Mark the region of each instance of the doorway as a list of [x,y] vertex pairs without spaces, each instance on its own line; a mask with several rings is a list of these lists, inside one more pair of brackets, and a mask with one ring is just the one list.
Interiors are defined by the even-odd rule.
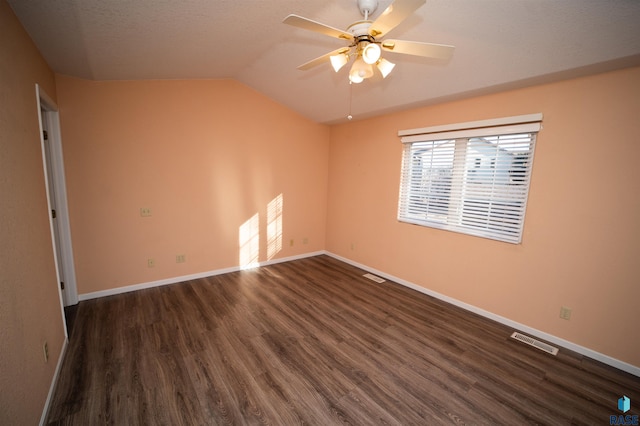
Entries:
[[78,303],[78,299],[68,210],[67,203],[66,188],[58,109],[56,105],[40,87],[36,84],[36,90],[40,123],[44,173],[46,184],[53,249],[58,279],[61,308],[72,307]]

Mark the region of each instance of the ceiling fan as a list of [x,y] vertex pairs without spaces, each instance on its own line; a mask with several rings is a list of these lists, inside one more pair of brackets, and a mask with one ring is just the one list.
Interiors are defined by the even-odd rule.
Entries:
[[368,19],[378,6],[378,0],[357,0],[358,7],[365,19],[353,23],[344,31],[291,13],[282,23],[347,41],[349,44],[296,67],[301,70],[308,70],[329,60],[336,73],[354,57],[349,74],[350,83],[360,83],[374,75],[374,65],[385,79],[396,65],[381,57],[382,51],[413,55],[430,58],[447,59],[453,54],[454,46],[421,42],[390,39],[383,39],[388,33],[424,4],[427,0],[396,0],[384,10],[376,20],[372,21]]

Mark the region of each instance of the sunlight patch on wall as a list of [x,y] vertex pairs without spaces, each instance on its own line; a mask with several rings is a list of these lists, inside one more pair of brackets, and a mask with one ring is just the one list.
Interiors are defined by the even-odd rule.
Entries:
[[268,260],[272,259],[276,254],[282,250],[282,243],[283,229],[282,225],[283,203],[283,196],[282,193],[268,203],[267,210],[267,256]]
[[239,264],[241,269],[247,269],[259,266],[259,214],[257,213],[239,227],[239,244],[240,248],[239,255]]

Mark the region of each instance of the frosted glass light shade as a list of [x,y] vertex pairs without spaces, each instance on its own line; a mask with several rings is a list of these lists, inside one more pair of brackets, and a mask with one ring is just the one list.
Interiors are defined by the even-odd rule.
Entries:
[[381,49],[379,45],[374,43],[370,43],[362,50],[362,58],[365,63],[370,64],[375,64],[380,57],[381,53]]
[[351,83],[359,84],[360,83],[364,81],[364,78],[363,78],[358,75],[354,73],[350,73],[349,75],[349,79]]
[[382,58],[376,64],[384,79],[392,71],[395,66],[395,64],[383,58]]
[[333,69],[337,72],[348,62],[348,58],[347,55],[343,54],[336,54],[338,55],[334,55],[330,56],[331,66],[332,64]]
[[354,63],[349,73],[349,79],[354,83],[361,83],[364,79],[369,78],[373,75],[373,69],[371,65],[365,63],[361,57],[358,57]]

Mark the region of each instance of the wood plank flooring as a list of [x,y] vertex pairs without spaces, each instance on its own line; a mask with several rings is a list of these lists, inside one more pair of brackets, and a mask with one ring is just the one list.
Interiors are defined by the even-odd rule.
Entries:
[[366,272],[324,255],[261,268],[81,302],[48,417],[48,423],[82,425],[107,424],[123,425],[294,424],[387,424],[392,425],[441,424],[609,424],[609,415],[618,415],[617,400],[624,394],[631,399],[632,410],[625,414],[637,415],[640,404],[640,379],[564,349],[555,357],[509,338],[511,329],[391,282],[377,284],[361,276]]

